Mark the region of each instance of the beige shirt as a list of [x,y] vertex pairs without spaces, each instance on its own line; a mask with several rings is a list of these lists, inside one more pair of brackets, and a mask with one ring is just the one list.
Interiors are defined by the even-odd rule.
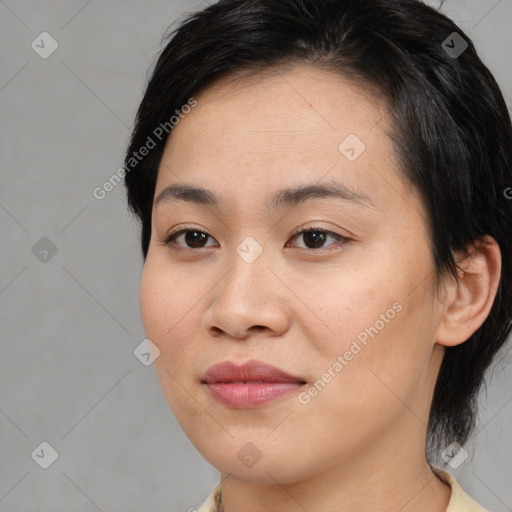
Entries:
[[[457,482],[453,475],[439,468],[433,467],[433,469],[439,476],[443,480],[451,486],[451,497],[446,512],[488,512],[488,511],[475,502],[470,496],[465,493]],[[198,512],[219,512],[218,506],[220,502],[221,492],[220,483],[211,493],[199,509]]]

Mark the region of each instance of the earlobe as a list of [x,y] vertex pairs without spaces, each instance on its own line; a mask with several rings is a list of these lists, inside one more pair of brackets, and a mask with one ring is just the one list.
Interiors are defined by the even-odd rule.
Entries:
[[460,270],[458,279],[450,288],[444,306],[436,338],[438,345],[453,346],[463,343],[473,335],[484,322],[492,308],[499,284],[501,272],[501,254],[498,243],[493,237],[487,235],[477,240],[468,248],[469,254],[458,259],[458,266]]

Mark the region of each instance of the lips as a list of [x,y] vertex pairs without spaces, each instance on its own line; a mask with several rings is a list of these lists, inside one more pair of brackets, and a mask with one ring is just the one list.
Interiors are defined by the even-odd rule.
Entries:
[[276,367],[256,360],[251,360],[239,366],[234,363],[227,361],[214,365],[205,373],[202,382],[209,397],[226,407],[237,409],[250,409],[262,406],[280,398],[290,397],[299,391],[305,383],[301,378],[291,375]]
[[214,365],[208,369],[203,378],[202,382],[207,384],[226,383],[293,383],[303,384],[306,382],[302,378],[291,375],[276,367],[257,360],[251,360],[238,367],[234,362],[226,361]]

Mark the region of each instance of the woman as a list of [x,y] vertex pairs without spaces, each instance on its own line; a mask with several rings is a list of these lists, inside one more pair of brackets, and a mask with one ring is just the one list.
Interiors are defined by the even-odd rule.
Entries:
[[508,336],[512,315],[512,242],[509,232],[512,219],[512,203],[505,191],[512,182],[512,129],[505,102],[492,75],[480,60],[470,39],[448,18],[420,2],[408,0],[222,0],[185,19],[161,53],[140,106],[124,166],[129,206],[142,222],[141,244],[145,263],[141,283],[141,313],[161,388],[179,424],[196,448],[221,473],[221,480],[200,511],[431,511],[484,510],[461,489],[452,475],[430,461],[465,457],[463,447],[474,427],[477,395],[486,369]]

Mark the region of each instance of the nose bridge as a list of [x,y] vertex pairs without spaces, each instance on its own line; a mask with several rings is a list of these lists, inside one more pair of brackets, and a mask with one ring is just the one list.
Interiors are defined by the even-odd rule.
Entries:
[[284,301],[278,296],[282,291],[276,277],[267,267],[269,260],[266,255],[261,244],[252,236],[247,236],[239,244],[226,262],[229,268],[222,279],[214,289],[213,299],[204,316],[205,327],[210,333],[222,331],[238,338],[244,338],[247,330],[254,327],[267,327],[275,333],[283,331],[289,323],[289,312],[283,307]]
[[254,236],[246,236],[236,247],[233,254],[229,257],[231,269],[226,278],[229,282],[228,288],[231,292],[235,291],[235,296],[243,295],[245,300],[250,296],[254,297],[258,292],[259,286],[253,287],[253,286],[264,283],[266,276],[263,275],[268,272],[266,265],[268,262],[264,255],[263,245],[258,242]]
[[236,252],[241,259],[248,265],[252,265],[256,261],[257,261],[264,252],[263,245],[258,242],[253,236],[249,235],[244,238],[236,248]]

